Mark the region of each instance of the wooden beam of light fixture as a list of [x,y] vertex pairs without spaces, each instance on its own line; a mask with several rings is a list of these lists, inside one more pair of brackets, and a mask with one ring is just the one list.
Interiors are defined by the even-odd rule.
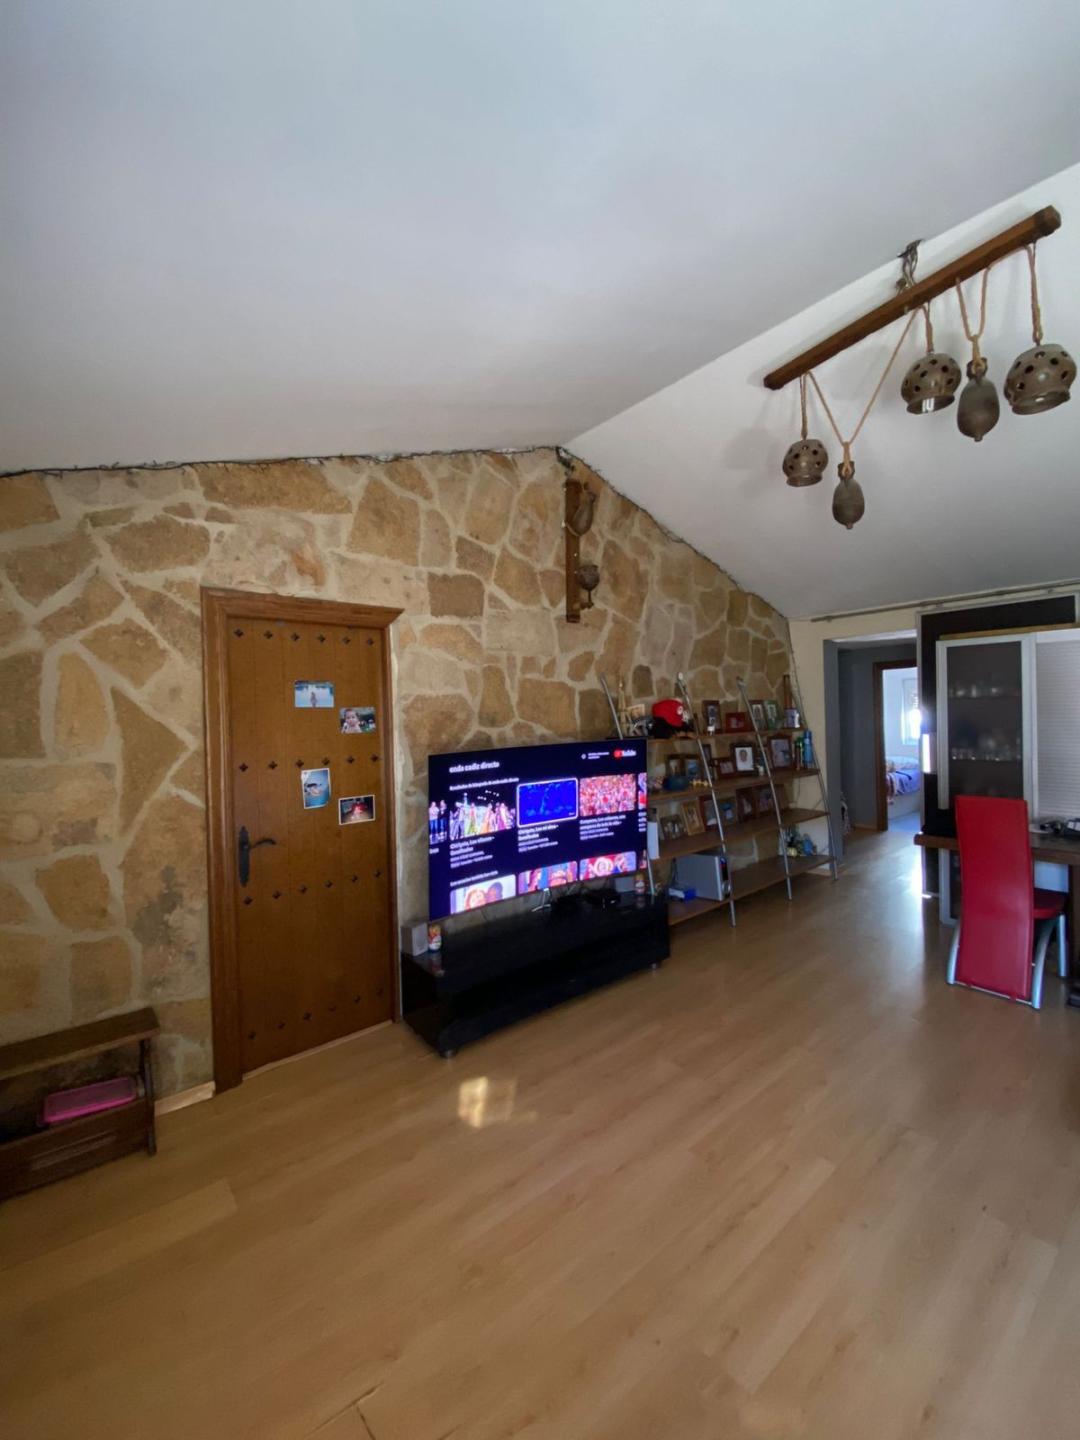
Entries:
[[763,384],[771,390],[778,390],[901,317],[952,289],[954,285],[980,273],[990,265],[1056,231],[1061,226],[1061,216],[1054,207],[1045,207],[920,280],[765,376]]

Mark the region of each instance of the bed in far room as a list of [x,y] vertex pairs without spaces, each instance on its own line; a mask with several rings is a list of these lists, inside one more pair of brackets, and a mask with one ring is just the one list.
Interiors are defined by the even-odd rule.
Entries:
[[885,785],[889,819],[920,810],[921,775],[918,761],[909,757],[885,757]]

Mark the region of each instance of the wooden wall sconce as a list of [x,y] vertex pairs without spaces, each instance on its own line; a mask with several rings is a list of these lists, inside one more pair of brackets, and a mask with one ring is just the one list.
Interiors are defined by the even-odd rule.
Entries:
[[565,619],[570,623],[580,623],[581,611],[593,606],[593,593],[600,580],[599,568],[593,563],[582,563],[580,553],[580,541],[592,526],[597,495],[589,486],[573,477],[567,466],[567,477],[564,483],[564,524],[565,546],[566,610]]

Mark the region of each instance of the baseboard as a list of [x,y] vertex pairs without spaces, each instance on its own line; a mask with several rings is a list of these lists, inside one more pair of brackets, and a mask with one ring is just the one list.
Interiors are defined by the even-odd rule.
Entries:
[[216,1091],[213,1080],[173,1094],[169,1095],[155,1101],[155,1115],[160,1116],[211,1099]]
[[268,1063],[244,1074],[244,1080],[261,1075],[358,1040],[395,1023],[393,1020],[385,1020],[338,1038]]

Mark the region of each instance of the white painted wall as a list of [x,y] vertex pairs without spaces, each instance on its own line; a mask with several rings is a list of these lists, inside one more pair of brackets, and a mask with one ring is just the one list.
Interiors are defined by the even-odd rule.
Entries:
[[[798,384],[773,394],[762,387],[762,375],[892,294],[898,266],[891,262],[575,440],[571,446],[638,503],[788,615],[799,617],[1080,577],[1080,382],[1071,402],[1043,415],[1017,418],[1005,406],[998,426],[977,445],[956,431],[956,405],[932,415],[909,416],[898,393],[904,368],[920,353],[922,337],[913,332],[855,447],[856,474],[866,494],[866,515],[850,532],[833,522],[830,505],[840,453],[819,407],[811,401],[811,433],[825,440],[831,459],[825,483],[801,490],[787,487],[780,467],[784,452],[799,433]],[[1078,164],[923,245],[920,268],[923,274],[1044,205],[1055,204],[1064,218],[1062,229],[1037,247],[1046,336],[1080,353],[1080,171]],[[1031,344],[1028,266],[1022,252],[1001,263],[991,274],[985,351],[998,384],[1016,355]],[[819,377],[843,433],[850,434],[903,327],[899,322],[822,366]],[[950,294],[934,304],[936,344],[961,360],[967,357],[956,298]],[[894,240],[896,250],[912,235],[926,234],[915,207]],[[875,204],[892,182],[883,172],[866,202]],[[978,313],[977,282],[967,286],[969,308]],[[839,236],[850,211],[836,216]]]
[[916,667],[908,669],[882,671],[883,709],[883,721],[885,741],[885,756],[890,757],[902,757],[918,760],[918,742],[907,743],[903,738],[904,682],[916,678]]

